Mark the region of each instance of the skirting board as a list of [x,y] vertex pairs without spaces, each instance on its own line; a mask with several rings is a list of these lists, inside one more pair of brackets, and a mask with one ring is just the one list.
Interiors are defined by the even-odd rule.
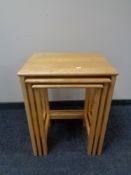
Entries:
[[[84,101],[80,100],[82,101],[79,100],[77,101],[54,101],[50,102],[50,107],[52,110],[57,109],[55,110],[62,109],[82,109],[84,105]],[[11,110],[10,109],[14,110],[19,109],[24,109],[24,103],[22,102],[0,102],[0,110],[7,110],[5,109],[9,110],[7,109]],[[115,105],[131,105],[131,100],[121,99],[123,100],[114,100],[116,99],[112,100],[112,106]]]

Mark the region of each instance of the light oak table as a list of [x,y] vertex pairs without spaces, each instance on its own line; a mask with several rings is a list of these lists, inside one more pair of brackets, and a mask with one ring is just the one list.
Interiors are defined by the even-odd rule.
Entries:
[[[102,55],[95,53],[89,54],[83,53],[76,53],[78,54],[70,53],[36,53],[31,56],[27,61],[23,67],[19,70],[18,75],[19,75],[24,98],[25,105],[28,123],[31,141],[34,155],[47,155],[48,151],[47,141],[48,133],[48,128],[49,128],[51,119],[82,119],[87,132],[87,150],[89,155],[100,155],[102,152],[103,145],[108,119],[111,103],[116,77],[118,73],[107,61]],[[49,106],[48,95],[48,88],[85,88],[85,102],[83,110],[51,110]]]

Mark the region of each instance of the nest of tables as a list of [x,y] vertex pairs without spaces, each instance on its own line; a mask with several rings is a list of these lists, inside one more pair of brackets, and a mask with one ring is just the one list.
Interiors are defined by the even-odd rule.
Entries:
[[[88,145],[87,146],[87,151],[89,155],[100,155],[102,151],[104,140],[108,119],[111,103],[117,72],[100,54],[59,54],[53,53],[45,54],[39,53],[41,54],[34,54],[19,71],[18,74],[20,78],[24,99],[29,129],[32,145],[34,155],[47,155],[48,151],[47,141],[48,133],[48,129],[50,125],[52,119],[83,119],[83,125],[87,132]],[[48,93],[48,88],[84,88],[85,92],[85,101],[83,110],[51,110],[49,106]]]

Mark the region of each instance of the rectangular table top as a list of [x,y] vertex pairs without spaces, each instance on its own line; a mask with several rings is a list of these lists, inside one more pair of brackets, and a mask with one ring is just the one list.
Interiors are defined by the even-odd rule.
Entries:
[[97,53],[93,53],[89,54],[85,53],[36,53],[31,56],[20,70],[19,69],[18,75],[21,76],[95,76],[100,75],[98,76],[111,75],[117,75],[117,71],[113,68],[111,64],[108,63],[106,59],[104,59],[102,55]]

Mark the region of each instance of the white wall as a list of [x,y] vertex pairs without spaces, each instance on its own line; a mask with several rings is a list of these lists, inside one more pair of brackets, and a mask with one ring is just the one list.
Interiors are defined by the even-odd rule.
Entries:
[[[131,26],[131,0],[10,0],[0,0],[0,102],[15,102],[22,100],[18,77],[16,75],[17,70],[21,67],[27,58],[34,52],[83,52],[89,52],[96,51],[100,52],[118,69],[119,73],[115,90],[114,97],[116,99],[131,99]],[[60,93],[51,91],[50,94],[53,100],[64,99],[81,99],[83,96],[83,91],[75,91],[65,92],[61,90]]]

